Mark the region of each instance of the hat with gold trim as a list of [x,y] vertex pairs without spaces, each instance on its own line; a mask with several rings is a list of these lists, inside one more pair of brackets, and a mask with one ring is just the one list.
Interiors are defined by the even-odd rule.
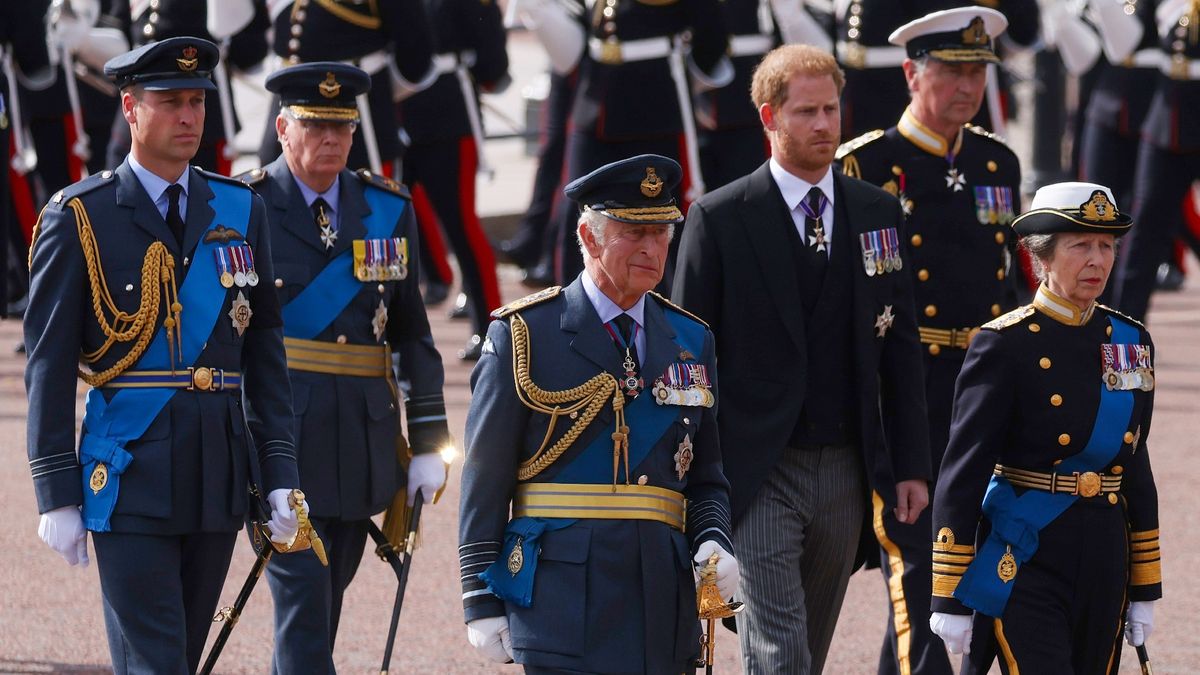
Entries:
[[684,218],[674,199],[673,191],[682,178],[682,169],[676,161],[660,155],[644,154],[608,164],[569,183],[564,189],[564,194],[584,208],[595,210],[614,220],[635,224],[672,224],[682,222]]
[[912,21],[895,30],[888,39],[891,44],[905,47],[908,58],[914,59],[926,56],[945,62],[978,62],[999,63],[1000,59],[995,52],[994,40],[1006,30],[1009,22],[1001,12],[985,7],[962,7],[934,12]]
[[1079,182],[1064,182],[1043,186],[1037,190],[1028,211],[1017,217],[1011,226],[1019,236],[1065,232],[1104,233],[1120,236],[1126,233],[1132,225],[1132,217],[1119,211],[1110,189],[1099,184]]
[[104,74],[115,82],[119,89],[138,84],[151,91],[159,91],[183,89],[196,89],[215,90],[216,86],[211,79],[211,73],[219,61],[219,51],[215,44],[205,39],[181,36],[147,44],[108,60],[104,66]]
[[280,97],[281,106],[288,108],[297,119],[342,122],[359,122],[359,113],[356,102],[357,97],[370,89],[370,77],[366,72],[354,66],[337,62],[313,62],[282,68],[266,78],[265,87]]

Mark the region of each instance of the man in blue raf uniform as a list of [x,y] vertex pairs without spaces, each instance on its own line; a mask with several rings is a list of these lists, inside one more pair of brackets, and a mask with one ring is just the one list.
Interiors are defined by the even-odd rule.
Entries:
[[[235,543],[249,506],[247,484],[258,473],[272,509],[272,538],[286,540],[297,533],[298,519],[287,498],[298,482],[290,420],[290,399],[278,301],[268,282],[274,275],[262,201],[240,183],[187,166],[200,142],[206,92],[213,88],[209,75],[218,62],[216,46],[202,39],[182,37],[150,44],[108,61],[104,69],[122,90],[121,109],[132,130],[131,153],[116,171],[105,171],[58,192],[45,207],[32,248],[30,305],[26,317],[29,458],[42,520],[39,535],[72,564],[86,563],[86,531],[93,531],[110,651],[117,673],[186,673],[197,668]],[[90,385],[77,458],[74,439],[76,374]],[[223,284],[220,260],[237,259],[237,284]]]
[[313,523],[328,549],[328,568],[311,556],[287,556],[272,561],[266,572],[275,602],[275,648],[273,673],[335,672],[332,657],[344,592],[360,564],[371,516],[386,509],[406,476],[397,455],[398,401],[391,356],[396,351],[412,384],[407,403],[408,435],[413,455],[407,467],[408,504],[419,489],[428,503],[445,482],[446,468],[438,453],[449,441],[442,390],[443,373],[418,288],[415,218],[404,186],[364,171],[353,173],[345,168],[359,114],[355,99],[371,86],[368,74],[350,65],[318,62],[285,68],[268,77],[265,86],[283,102],[275,125],[284,153],[275,163],[242,176],[263,197],[274,242],[275,286],[281,303],[301,480],[312,508]]
[[683,219],[671,192],[680,179],[680,165],[662,156],[642,155],[610,164],[566,186],[565,194],[583,207],[577,234],[587,268],[567,289],[552,287],[496,310],[481,358],[472,375],[473,397],[468,416],[460,518],[460,562],[469,642],[490,660],[520,662],[528,672],[662,673],[688,670],[700,647],[692,564],[717,554],[717,586],[725,599],[734,593],[738,576],[729,533],[728,483],[723,475],[715,421],[716,378],[713,337],[704,324],[650,291],[661,279],[674,226]]
[[[877,129],[842,146],[838,154],[844,173],[878,185],[899,198],[906,214],[908,262],[920,319],[919,333],[924,352],[925,389],[934,480],[948,439],[954,386],[970,340],[979,325],[1016,306],[1011,262],[1015,251],[1008,229],[1019,208],[1020,169],[1016,155],[1001,141],[976,127],[964,126],[978,112],[984,97],[987,64],[998,61],[992,45],[1007,23],[1003,15],[987,8],[970,7],[935,12],[900,28],[889,39],[908,50],[903,66],[913,99],[897,125],[885,131]],[[882,567],[891,602],[879,672],[952,673],[942,641],[930,632],[926,620],[932,572],[927,540],[931,525],[927,509],[913,525],[900,523],[888,513],[876,513],[875,534],[880,544]]]

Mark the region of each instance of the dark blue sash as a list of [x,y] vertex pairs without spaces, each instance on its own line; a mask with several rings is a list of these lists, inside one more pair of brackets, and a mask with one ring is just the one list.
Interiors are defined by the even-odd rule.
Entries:
[[[170,388],[141,388],[121,389],[107,402],[99,389],[93,388],[88,392],[84,422],[85,432],[80,445],[80,459],[83,469],[83,515],[85,526],[92,531],[105,532],[110,530],[110,518],[118,498],[120,476],[134,459],[124,446],[141,437],[177,390]],[[215,266],[200,263],[212,258],[211,249],[220,245],[216,240],[207,242],[202,234],[192,257],[194,262],[179,290],[179,300],[184,308],[180,333],[182,358],[176,368],[185,370],[196,362],[212,332],[226,297],[226,289],[221,286]],[[252,192],[246,188],[210,181],[209,186],[215,197],[209,202],[215,214],[206,231],[212,230],[217,224],[249,223]],[[160,329],[136,365],[141,370],[170,370],[171,362],[165,328]],[[108,475],[107,483],[96,493],[90,485],[90,478],[98,463],[106,464]]]
[[[353,249],[347,249],[328,263],[300,294],[283,307],[284,336],[301,339],[313,339],[334,321],[350,303],[362,287],[362,283],[355,276],[353,270]],[[369,186],[364,186],[364,196],[372,212],[363,221],[369,239],[385,238],[391,236],[408,203],[406,199],[390,192]]]
[[[991,533],[964,574],[953,595],[964,604],[986,616],[1001,617],[1013,588],[1013,583],[1002,581],[997,572],[997,565],[1009,548],[1019,567],[1033,556],[1039,546],[1039,532],[1074,503],[1079,496],[1030,489],[1018,497],[1009,481],[1003,477],[993,475],[983,501],[983,511],[992,524]],[[1079,453],[1062,461],[1054,470],[1060,474],[1101,470],[1119,453],[1132,413],[1134,400],[1132,391],[1109,391],[1098,376],[1096,380],[1100,390],[1100,401],[1091,435],[1084,449]],[[1111,342],[1129,344],[1138,342],[1139,332],[1133,325],[1109,316],[1112,329]]]
[[[503,600],[525,607],[530,607],[538,557],[538,541],[544,532],[565,528],[575,523],[577,519],[520,517],[513,520],[507,526],[501,556],[479,576],[493,594]],[[636,467],[645,459],[679,414],[674,406],[656,405],[653,396],[644,392],[624,409],[629,430],[629,467]],[[613,442],[609,433],[599,433],[594,440],[553,478],[552,483],[604,484],[612,481]],[[705,331],[703,326],[683,316],[664,310],[664,315],[676,332],[676,339],[680,346],[695,354],[703,354]],[[516,575],[509,573],[507,553],[512,551],[520,540],[524,565]]]

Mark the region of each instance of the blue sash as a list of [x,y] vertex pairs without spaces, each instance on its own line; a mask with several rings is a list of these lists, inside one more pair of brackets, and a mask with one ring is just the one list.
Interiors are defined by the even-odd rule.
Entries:
[[[953,595],[964,604],[986,616],[1001,617],[1013,588],[1013,582],[1004,582],[997,573],[997,565],[1010,546],[1018,567],[1033,556],[1039,546],[1039,531],[1059,516],[1079,498],[1075,495],[1029,490],[1018,497],[1009,481],[1003,477],[992,476],[981,508],[992,524],[991,533],[962,577]],[[1076,472],[1099,471],[1117,455],[1123,443],[1123,436],[1131,417],[1134,403],[1132,391],[1109,391],[1097,376],[1100,393],[1100,401],[1089,441],[1081,452],[1062,461],[1054,470],[1061,475]],[[1139,332],[1133,325],[1109,316],[1112,329],[1111,342],[1128,344],[1138,342]]]
[[[538,540],[544,532],[565,528],[575,523],[576,519],[523,517],[512,520],[507,526],[501,556],[478,576],[495,596],[522,607],[530,607],[538,557]],[[638,466],[662,437],[677,416],[676,408],[656,404],[653,396],[644,392],[624,409],[629,430],[629,468]],[[609,433],[599,433],[588,446],[557,474],[551,482],[601,484],[611,482],[613,442]],[[664,309],[664,315],[676,332],[676,339],[679,345],[695,354],[703,353],[705,328],[696,322]],[[519,542],[522,548],[523,566],[516,575],[508,571],[508,554]]]
[[[353,249],[347,249],[328,263],[318,275],[306,286],[302,292],[282,308],[284,327],[283,332],[286,337],[305,339],[313,339],[334,321],[349,304],[361,289],[362,283],[353,274]],[[372,212],[362,221],[367,230],[366,237],[372,239],[385,238],[391,236],[408,203],[406,199],[388,191],[366,186],[364,190],[364,196]]]
[[[86,431],[80,443],[80,462],[83,468],[83,520],[89,530],[103,532],[110,531],[110,521],[119,493],[120,476],[134,459],[124,445],[141,437],[177,390],[169,388],[141,388],[121,389],[107,402],[98,388],[92,388],[87,394],[84,424]],[[179,300],[183,307],[180,335],[182,358],[176,369],[185,369],[195,363],[211,334],[226,297],[226,291],[219,282],[215,266],[200,263],[211,258],[211,250],[220,244],[216,241],[207,242],[202,234],[192,257],[194,261],[179,290]],[[249,223],[252,192],[243,187],[209,181],[214,198],[209,202],[215,214],[206,232],[219,224]],[[172,367],[165,328],[160,328],[137,364],[142,370],[164,370]],[[93,491],[89,479],[99,462],[107,467],[107,483],[98,491]]]

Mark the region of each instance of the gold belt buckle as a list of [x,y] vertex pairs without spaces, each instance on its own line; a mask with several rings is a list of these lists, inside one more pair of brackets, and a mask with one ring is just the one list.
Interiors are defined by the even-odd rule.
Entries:
[[600,62],[609,65],[617,65],[622,64],[623,60],[620,42],[614,41],[606,41],[602,43],[600,58]]
[[866,65],[866,60],[867,52],[864,46],[856,42],[846,43],[844,57],[845,66],[858,70],[864,69]]
[[214,385],[220,374],[207,367],[192,368],[188,368],[191,376],[191,386],[187,389],[191,390],[208,391],[214,391],[218,388]]
[[1083,473],[1073,472],[1076,479],[1076,489],[1074,494],[1087,498],[1093,497],[1099,494],[1101,489],[1101,478],[1097,473],[1089,471]]
[[1183,80],[1189,79],[1189,59],[1181,54],[1176,54],[1171,57],[1170,76],[1172,79]]

